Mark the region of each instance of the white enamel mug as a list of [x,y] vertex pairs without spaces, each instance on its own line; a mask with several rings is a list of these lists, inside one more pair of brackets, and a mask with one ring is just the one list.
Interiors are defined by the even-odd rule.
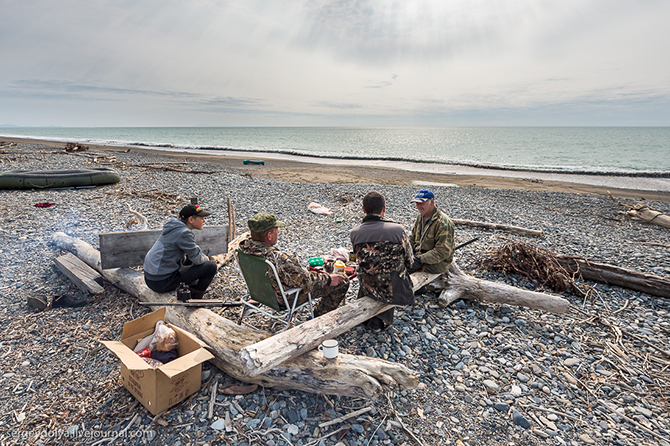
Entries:
[[318,346],[318,350],[322,352],[324,357],[328,359],[335,359],[338,355],[338,340],[325,340]]

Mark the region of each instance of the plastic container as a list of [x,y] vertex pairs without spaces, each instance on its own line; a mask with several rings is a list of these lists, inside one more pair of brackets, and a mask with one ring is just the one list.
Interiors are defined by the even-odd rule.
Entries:
[[314,257],[308,259],[309,266],[313,266],[314,267],[319,266],[323,266],[324,264],[324,259],[321,257]]
[[345,265],[344,263],[340,261],[336,261],[333,265],[333,271],[334,273],[343,272],[345,267]]

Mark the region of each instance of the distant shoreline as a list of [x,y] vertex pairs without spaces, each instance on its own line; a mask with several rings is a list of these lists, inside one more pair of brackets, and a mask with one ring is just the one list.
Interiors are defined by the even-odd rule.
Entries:
[[[496,189],[541,190],[606,195],[609,190],[614,196],[670,203],[670,178],[609,176],[487,169],[466,166],[395,161],[357,160],[336,158],[306,157],[298,155],[193,149],[177,149],[150,147],[86,144],[94,150],[123,151],[128,150],[188,160],[196,160],[225,165],[254,175],[292,182],[399,184],[415,184],[417,188],[443,185],[448,186],[473,187]],[[0,137],[0,141],[30,144],[41,144],[60,147],[65,146],[65,142],[25,138]],[[243,165],[242,159],[265,160],[265,166]]]

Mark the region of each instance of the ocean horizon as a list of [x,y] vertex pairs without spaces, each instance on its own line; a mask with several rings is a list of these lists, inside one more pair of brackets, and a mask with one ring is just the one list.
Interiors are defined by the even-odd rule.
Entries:
[[116,146],[131,146],[170,150],[199,150],[215,153],[239,152],[253,154],[289,155],[302,157],[370,161],[405,162],[533,172],[642,177],[670,177],[670,127],[404,127],[382,128],[330,127],[82,127],[78,128],[52,127],[1,127],[0,136]]

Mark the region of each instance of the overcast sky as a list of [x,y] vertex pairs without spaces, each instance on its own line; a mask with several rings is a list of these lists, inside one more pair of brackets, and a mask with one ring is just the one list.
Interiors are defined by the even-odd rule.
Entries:
[[482,125],[670,125],[670,0],[312,0],[176,0],[0,0],[0,125],[41,126],[445,126]]

